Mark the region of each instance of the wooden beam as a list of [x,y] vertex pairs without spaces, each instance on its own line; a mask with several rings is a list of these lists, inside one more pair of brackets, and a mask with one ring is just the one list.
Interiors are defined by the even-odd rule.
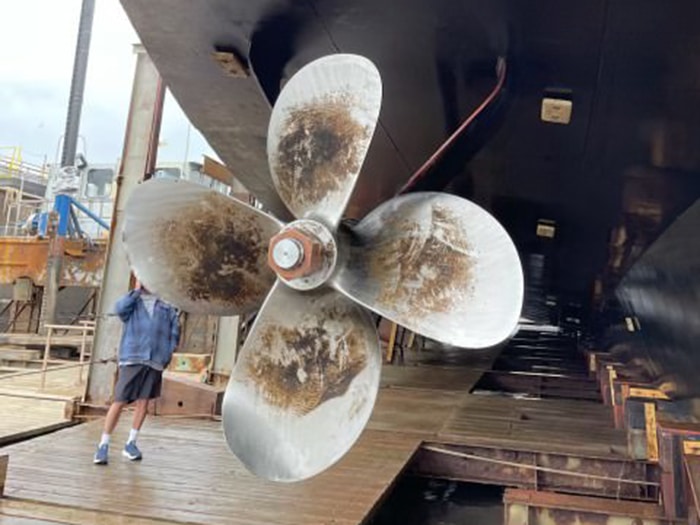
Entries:
[[655,403],[651,402],[644,403],[645,422],[647,441],[647,459],[651,462],[658,463],[659,459],[659,446],[657,432],[656,407]]
[[224,391],[223,387],[216,387],[176,376],[169,372],[164,372],[161,397],[155,401],[154,412],[157,415],[204,416],[217,416],[221,414],[221,407]]
[[203,173],[206,175],[228,186],[233,187],[234,180],[234,176],[226,166],[219,162],[205,155],[204,154]]
[[395,347],[398,325],[392,322],[391,325],[391,329],[386,351],[386,363],[393,363],[395,352]]

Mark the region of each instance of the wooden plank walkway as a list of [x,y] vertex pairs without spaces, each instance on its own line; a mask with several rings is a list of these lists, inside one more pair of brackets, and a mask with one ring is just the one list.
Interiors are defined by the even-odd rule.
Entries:
[[460,406],[454,410],[438,433],[437,441],[444,443],[501,448],[534,452],[555,453],[602,458],[628,458],[626,432],[614,428],[610,409],[599,403],[587,401],[556,399],[519,399],[501,396],[468,395],[462,398]]
[[[46,379],[44,389],[41,385],[41,374],[39,369],[31,369],[17,370],[16,374],[0,374],[0,394],[7,392],[20,392],[25,393],[32,392],[38,394],[46,394],[54,396],[75,397],[81,397],[86,386],[89,364],[84,365],[83,382],[79,381],[79,367],[53,369],[48,368],[46,372]],[[70,365],[74,363],[60,363]]]
[[[422,365],[386,367],[374,414],[358,443],[337,466],[309,481],[297,484],[273,484],[249,475],[224,444],[219,422],[158,418],[149,419],[140,440],[146,459],[140,464],[130,464],[113,451],[112,463],[106,467],[93,466],[90,460],[102,423],[98,421],[1,449],[0,453],[10,453],[10,464],[6,490],[9,499],[0,500],[0,518],[50,520],[52,515],[61,516],[61,524],[185,523],[282,524],[356,524],[365,522],[424,441],[601,457],[620,457],[625,448],[624,432],[613,430],[610,412],[598,403],[566,400],[533,400],[469,394],[482,373],[476,369]],[[126,418],[115,436],[115,449],[123,442],[130,421]]]
[[[80,399],[86,383],[79,384],[78,368],[51,370],[47,370],[45,387],[41,388],[41,375],[37,369],[19,369],[14,373],[0,374],[0,446],[55,430],[70,425],[71,410],[75,400]],[[28,371],[32,374],[25,375]],[[86,372],[84,378],[88,377]]]
[[[102,424],[98,421],[62,431],[59,437],[55,434],[2,449],[11,456],[5,493],[11,498],[8,504],[0,499],[0,522],[5,514],[17,514],[16,500],[43,502],[36,514],[32,514],[31,505],[23,505],[22,515],[41,518],[47,504],[64,506],[99,513],[99,519],[92,523],[123,523],[122,518],[163,519],[176,522],[211,524],[246,524],[260,523],[297,525],[303,523],[358,524],[368,515],[400,473],[420,444],[417,437],[372,430],[366,431],[352,450],[336,467],[308,481],[294,484],[281,484],[264,481],[249,474],[228,450],[224,442],[219,423],[176,419],[153,418],[149,420],[140,440],[145,459],[139,463],[131,463],[119,456],[117,446],[125,440],[129,425],[127,420],[117,431],[110,464],[106,467],[91,465],[91,455]],[[65,523],[81,523],[76,519]]]
[[67,402],[63,400],[39,399],[4,396],[0,396],[0,446],[36,435],[44,432],[61,428],[70,424],[70,415],[66,414]]

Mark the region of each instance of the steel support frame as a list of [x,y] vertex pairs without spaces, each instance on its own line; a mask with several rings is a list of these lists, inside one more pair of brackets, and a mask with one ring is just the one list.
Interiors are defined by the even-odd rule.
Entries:
[[529,490],[507,489],[504,495],[504,525],[566,525],[570,524],[583,525],[660,525],[673,522],[664,516],[659,506],[654,504],[575,496]]
[[661,477],[663,496],[662,502],[667,516],[676,519],[687,519],[689,510],[693,505],[690,483],[684,463],[684,456],[697,454],[700,450],[700,424],[686,423],[661,422],[658,428]]
[[[489,484],[526,489],[559,491],[574,494],[627,499],[641,501],[659,501],[659,472],[656,466],[624,459],[595,458],[484,447],[424,443],[411,466],[412,473],[422,476],[451,479],[458,481]],[[451,455],[430,450],[434,448],[456,452],[462,456]],[[468,458],[463,456],[473,456],[481,459]],[[576,473],[571,475],[562,472]],[[587,473],[590,477],[582,476]]]

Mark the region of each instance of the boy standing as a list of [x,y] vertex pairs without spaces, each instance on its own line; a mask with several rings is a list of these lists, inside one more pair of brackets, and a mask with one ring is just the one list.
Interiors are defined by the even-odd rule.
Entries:
[[136,288],[120,299],[115,306],[116,313],[124,324],[119,353],[119,373],[114,395],[114,401],[108,410],[101,439],[94,457],[94,464],[106,465],[108,461],[108,453],[111,434],[116,426],[123,408],[130,403],[136,403],[132,427],[122,454],[130,460],[141,460],[142,455],[136,444],[136,439],[147,414],[148,401],[160,397],[163,370],[167,367],[179,342],[180,331],[177,310],[159,299],[138,283]]

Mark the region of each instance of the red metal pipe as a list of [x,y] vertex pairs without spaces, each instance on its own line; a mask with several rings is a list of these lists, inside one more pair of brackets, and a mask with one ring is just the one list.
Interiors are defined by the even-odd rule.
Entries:
[[487,97],[463,122],[460,126],[434,153],[414,174],[399,191],[398,194],[406,193],[409,190],[420,180],[424,177],[429,170],[433,167],[444,154],[457,140],[482,112],[490,105],[502,88],[505,81],[507,68],[505,60],[499,57],[497,65],[497,71],[498,79],[494,88]]

